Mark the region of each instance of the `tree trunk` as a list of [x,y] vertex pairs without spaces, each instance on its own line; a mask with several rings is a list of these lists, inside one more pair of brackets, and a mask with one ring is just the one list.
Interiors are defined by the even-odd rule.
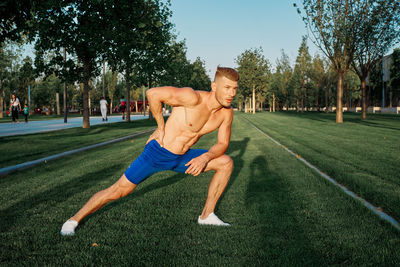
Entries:
[[0,82],[0,118],[3,118],[4,116],[3,112],[4,106],[3,107],[4,101],[4,89],[3,89],[1,81]]
[[[64,82],[63,99],[64,115],[64,123],[67,123],[67,111],[68,113],[67,106],[67,91],[66,82]],[[66,50],[64,46],[63,50],[63,54],[64,62],[65,64],[66,58]]]
[[320,110],[319,103],[319,90],[316,90],[316,109],[319,113]]
[[90,69],[90,60],[88,59],[83,59],[82,61],[83,65],[84,73],[83,92],[82,99],[83,97],[83,128],[90,128],[89,108],[89,89]]
[[257,113],[255,111],[256,104],[255,106],[255,87],[253,84],[253,89],[252,98],[253,102],[252,100],[253,114]]
[[130,76],[130,71],[127,67],[125,75],[126,83],[126,106],[126,122],[130,122],[130,80],[129,82]]
[[302,93],[301,95],[301,111],[303,114],[304,110],[304,97]]
[[286,95],[286,111],[289,111],[289,101],[288,92]]
[[137,102],[139,101],[135,100],[135,110],[137,114],[138,110],[138,103]]
[[88,93],[88,102],[89,112],[89,116],[93,115],[92,114],[91,105],[90,90]]
[[362,114],[361,118],[364,119],[368,118],[367,117],[367,105],[366,88],[366,78],[363,77],[361,81],[362,97]]
[[275,106],[275,100],[276,102],[275,98],[275,94],[273,93],[272,109],[272,112],[275,112],[276,107]]
[[343,123],[343,87],[344,73],[343,71],[339,71],[338,76],[337,93],[337,97],[336,116],[336,123]]
[[104,95],[101,95],[105,98],[106,93],[105,90],[105,62],[103,59],[102,70],[102,94]]
[[296,96],[296,112],[299,112],[299,98],[300,97]]
[[146,111],[145,96],[146,98],[145,92],[145,88],[143,85],[143,101],[142,108],[144,115],[146,115]]
[[[153,117],[152,113],[150,109],[150,106],[149,109],[149,119],[150,121]],[[149,82],[148,83],[149,89],[152,88],[152,82],[150,78],[149,77]]]
[[59,115],[60,115],[60,105],[59,96],[59,92],[56,92],[56,114]]
[[88,101],[89,97],[88,95],[89,87],[88,80],[85,80],[84,82],[83,99],[83,128],[90,128],[89,110],[89,106]]
[[114,114],[112,113],[113,107],[113,98],[111,98],[110,101],[110,106],[109,104],[110,108],[110,115]]
[[325,91],[325,112],[328,113],[329,111],[328,112],[329,104],[329,88],[326,88]]

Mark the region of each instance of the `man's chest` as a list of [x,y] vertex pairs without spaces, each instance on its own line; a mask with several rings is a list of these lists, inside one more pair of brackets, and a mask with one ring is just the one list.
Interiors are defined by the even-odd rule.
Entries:
[[196,133],[204,134],[212,131],[219,127],[222,122],[222,119],[218,111],[216,112],[212,112],[205,108],[201,107],[197,107],[195,108],[183,108],[184,118],[184,122],[185,128],[190,131]]

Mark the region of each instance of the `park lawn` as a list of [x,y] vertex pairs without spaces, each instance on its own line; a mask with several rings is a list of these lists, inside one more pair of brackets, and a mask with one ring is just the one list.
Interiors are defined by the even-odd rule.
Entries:
[[292,113],[280,112],[278,113],[259,113],[254,115],[238,114],[241,118],[248,119],[263,131],[282,144],[301,156],[321,170],[362,197],[393,216],[399,221],[400,215],[400,115],[376,115],[368,114],[368,119],[360,121],[360,115],[353,113],[344,113],[344,124],[335,124],[335,114],[313,113]]
[[[92,126],[88,129],[78,128],[73,128],[49,132],[24,135],[11,136],[5,137],[0,137],[0,162],[0,167],[10,166],[67,151],[94,144],[115,139],[120,137],[127,136],[156,127],[155,121],[150,121],[146,119],[144,120],[133,121],[129,124],[124,122],[96,125]],[[114,157],[119,158],[117,153]]]
[[[136,137],[133,142],[127,141],[106,146],[43,164],[34,168],[14,173],[0,179],[0,239],[0,265],[37,265],[94,266],[98,265],[127,266],[294,266],[353,265],[363,266],[396,265],[400,260],[400,232],[321,177],[249,125],[241,116],[236,116],[233,123],[231,143],[227,153],[234,159],[235,166],[231,179],[216,209],[216,214],[233,225],[229,227],[210,227],[197,225],[196,220],[202,209],[212,173],[204,173],[197,177],[169,172],[159,173],[146,180],[129,196],[109,204],[99,211],[85,219],[78,228],[74,237],[63,237],[59,233],[62,224],[84,204],[92,194],[114,183],[143,149],[147,136]],[[216,142],[216,133],[203,137],[196,147],[207,148]]]

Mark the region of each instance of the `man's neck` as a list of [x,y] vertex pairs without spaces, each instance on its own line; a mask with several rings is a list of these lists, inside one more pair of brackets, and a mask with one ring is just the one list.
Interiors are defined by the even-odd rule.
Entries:
[[207,102],[207,107],[213,112],[220,110],[220,109],[224,107],[218,102],[215,96],[215,92],[213,91],[212,91],[207,95],[209,96],[205,99]]

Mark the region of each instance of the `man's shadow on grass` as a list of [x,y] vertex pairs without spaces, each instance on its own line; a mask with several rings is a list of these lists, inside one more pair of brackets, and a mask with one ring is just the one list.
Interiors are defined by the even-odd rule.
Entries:
[[[285,177],[271,170],[264,155],[254,158],[250,165],[250,174],[248,188],[246,195],[246,204],[249,208],[249,210],[254,209],[259,218],[256,218],[257,226],[261,235],[253,242],[265,252],[266,260],[273,265],[306,265],[313,264],[320,258],[297,220],[298,215],[294,209],[296,206],[294,202],[293,193],[289,190],[289,186],[285,181]],[[286,262],[282,262],[282,255],[287,255],[284,257]]]
[[[111,167],[103,168],[94,172],[89,172],[51,188],[28,197],[3,210],[0,211],[0,216],[1,220],[0,227],[0,232],[6,232],[16,224],[19,223],[24,225],[29,223],[29,216],[43,212],[43,208],[38,208],[39,206],[47,207],[53,203],[53,205],[63,204],[67,205],[66,200],[73,197],[74,195],[97,185],[100,181],[105,180],[114,175],[119,170],[123,168],[122,164],[116,164]],[[69,218],[62,218],[62,220],[67,219]],[[77,207],[77,209],[81,207]]]

